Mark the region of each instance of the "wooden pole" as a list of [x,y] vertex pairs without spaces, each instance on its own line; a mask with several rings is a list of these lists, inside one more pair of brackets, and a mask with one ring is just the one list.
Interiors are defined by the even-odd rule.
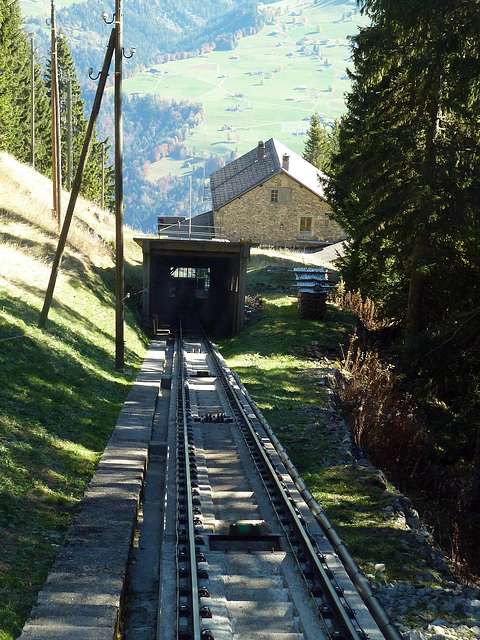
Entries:
[[123,138],[122,115],[122,90],[123,60],[123,23],[122,0],[116,0],[115,21],[116,40],[115,45],[115,207],[116,229],[116,307],[115,368],[121,371],[124,367],[124,248],[123,225]]
[[58,191],[57,186],[57,170],[56,153],[57,149],[56,140],[56,101],[55,94],[56,56],[55,16],[55,11],[54,0],[51,0],[51,20],[50,24],[51,28],[51,77],[50,79],[51,85],[50,89],[51,93],[51,127],[52,149],[52,169],[53,207],[52,205],[53,214],[58,221],[58,208],[57,195]]
[[101,178],[102,182],[101,187],[101,207],[103,211],[105,208],[105,140],[101,146]]
[[31,66],[30,70],[31,86],[31,164],[34,169],[35,167],[35,51],[34,38],[32,35],[31,40]]
[[54,0],[51,0],[51,98],[52,120],[52,173],[53,195],[53,209],[60,229],[61,223],[61,197],[62,187],[61,164],[61,145],[60,122],[60,102],[59,95],[57,53],[56,25],[55,20],[55,5]]
[[115,46],[115,31],[113,28],[110,38],[94,101],[80,158],[75,177],[73,182],[71,194],[57,248],[43,307],[38,326],[44,329],[50,307],[65,245],[76,202],[81,186],[85,165],[87,161],[94,130],[95,123],[97,119]]
[[73,127],[72,104],[72,80],[70,77],[67,81],[67,173],[66,186],[68,191],[70,191],[72,183],[73,165]]

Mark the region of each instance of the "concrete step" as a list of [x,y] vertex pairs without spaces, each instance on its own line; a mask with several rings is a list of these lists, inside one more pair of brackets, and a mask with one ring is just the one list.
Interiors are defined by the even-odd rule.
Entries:
[[290,602],[289,590],[283,587],[283,579],[279,576],[268,578],[257,577],[253,578],[242,576],[230,576],[224,576],[225,594],[228,601],[243,600],[250,600],[259,602],[275,600],[277,602]]
[[240,638],[251,637],[251,633],[255,632],[272,633],[280,632],[287,633],[299,633],[298,621],[293,603],[289,602],[277,602],[273,600],[254,601],[250,600],[240,601],[227,601],[227,608],[232,624],[234,634]]

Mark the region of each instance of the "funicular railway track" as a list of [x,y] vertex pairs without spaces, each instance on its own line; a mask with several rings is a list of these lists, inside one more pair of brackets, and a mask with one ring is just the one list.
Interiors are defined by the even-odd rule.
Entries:
[[301,479],[272,431],[234,373],[226,365],[215,346],[202,337],[178,333],[174,341],[167,332],[152,342],[143,366],[75,516],[45,584],[24,627],[20,640],[367,640],[403,640],[355,562]]
[[169,463],[163,563],[156,637],[163,640],[320,640],[327,637],[336,640],[399,639],[399,633],[386,617],[376,611],[377,604],[373,596],[373,617],[357,593],[311,512],[301,497],[292,478],[243,390],[214,347],[203,336],[183,335],[181,330],[175,339],[170,416],[174,416],[175,435],[171,435]]

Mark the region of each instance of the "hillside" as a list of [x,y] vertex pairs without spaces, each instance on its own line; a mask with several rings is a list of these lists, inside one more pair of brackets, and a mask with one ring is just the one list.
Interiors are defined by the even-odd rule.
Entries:
[[[0,640],[17,638],[67,529],[71,517],[109,437],[144,354],[146,341],[136,325],[131,309],[126,312],[126,372],[114,372],[114,280],[112,254],[113,219],[83,200],[79,203],[46,331],[39,331],[37,324],[58,233],[50,212],[51,182],[5,155],[0,157],[0,582]],[[328,263],[332,256],[254,250],[248,266],[248,292],[263,298],[261,319],[249,325],[243,333],[219,345],[230,366],[237,371],[326,512],[373,583],[392,616],[408,638],[447,637],[470,640],[480,627],[476,606],[480,592],[445,580],[445,563],[428,544],[432,537],[418,523],[410,528],[405,517],[412,512],[410,500],[404,498],[365,460],[354,460],[348,428],[328,402],[332,392],[328,383],[340,363],[336,360],[356,321],[352,315],[330,305],[326,321],[300,320],[291,287],[291,268],[300,262]],[[141,252],[132,240],[133,231],[126,229],[126,282],[133,294],[139,287]]]
[[[115,316],[113,244],[114,220],[85,201],[79,200],[45,332],[37,327],[58,236],[57,225],[51,214],[51,182],[3,153],[0,162],[0,421],[0,640],[12,640],[18,635],[38,589],[42,585],[75,508],[115,425],[120,409],[143,359],[147,341],[137,326],[132,310],[126,308],[126,373],[114,371],[114,338]],[[141,287],[141,251],[132,239],[133,231],[125,229],[126,284],[133,292]]]
[[[252,33],[258,26],[257,0],[189,0],[188,8],[178,0],[143,0],[124,3],[124,41],[126,50],[135,45],[137,52],[134,66],[149,65],[157,62],[160,55],[184,51],[195,51],[207,42],[213,44],[220,33],[232,36],[236,31]],[[111,27],[105,24],[101,17],[102,12],[106,11],[110,20],[116,4],[107,5],[103,0],[90,0],[86,2],[73,2],[69,0],[56,1],[57,22],[69,39],[73,55],[78,69],[84,73],[89,66],[101,66]],[[47,20],[50,16],[50,0],[21,0],[22,11],[27,17],[28,30],[34,33],[37,40],[43,50],[48,50],[50,33]]]
[[[344,95],[351,85],[345,70],[350,63],[349,37],[367,20],[361,16],[354,0],[286,0],[265,4],[251,0],[191,2],[187,10],[177,1],[144,0],[137,3],[124,3],[124,47],[136,46],[136,54],[124,64],[125,184],[125,221],[149,234],[155,228],[157,215],[180,215],[200,213],[209,209],[208,176],[226,162],[254,147],[260,139],[275,137],[299,154],[303,152],[310,116],[317,111],[327,124],[344,113]],[[87,68],[100,69],[110,29],[100,17],[103,10],[113,10],[99,0],[86,3],[57,0],[57,26],[63,30],[72,51],[88,115],[97,84],[89,80]],[[45,0],[21,0],[27,31],[34,33],[39,56],[48,56],[50,32],[47,23],[51,4]],[[99,139],[113,138],[113,101],[111,87],[101,110],[98,125]],[[184,110],[188,104],[193,117],[176,115]]]

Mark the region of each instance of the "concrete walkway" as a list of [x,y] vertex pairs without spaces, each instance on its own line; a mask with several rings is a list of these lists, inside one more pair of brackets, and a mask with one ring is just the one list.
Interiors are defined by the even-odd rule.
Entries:
[[24,627],[20,640],[115,640],[126,570],[148,458],[148,450],[165,357],[165,341],[152,341],[141,370],[122,409],[115,429],[75,515],[53,567]]

